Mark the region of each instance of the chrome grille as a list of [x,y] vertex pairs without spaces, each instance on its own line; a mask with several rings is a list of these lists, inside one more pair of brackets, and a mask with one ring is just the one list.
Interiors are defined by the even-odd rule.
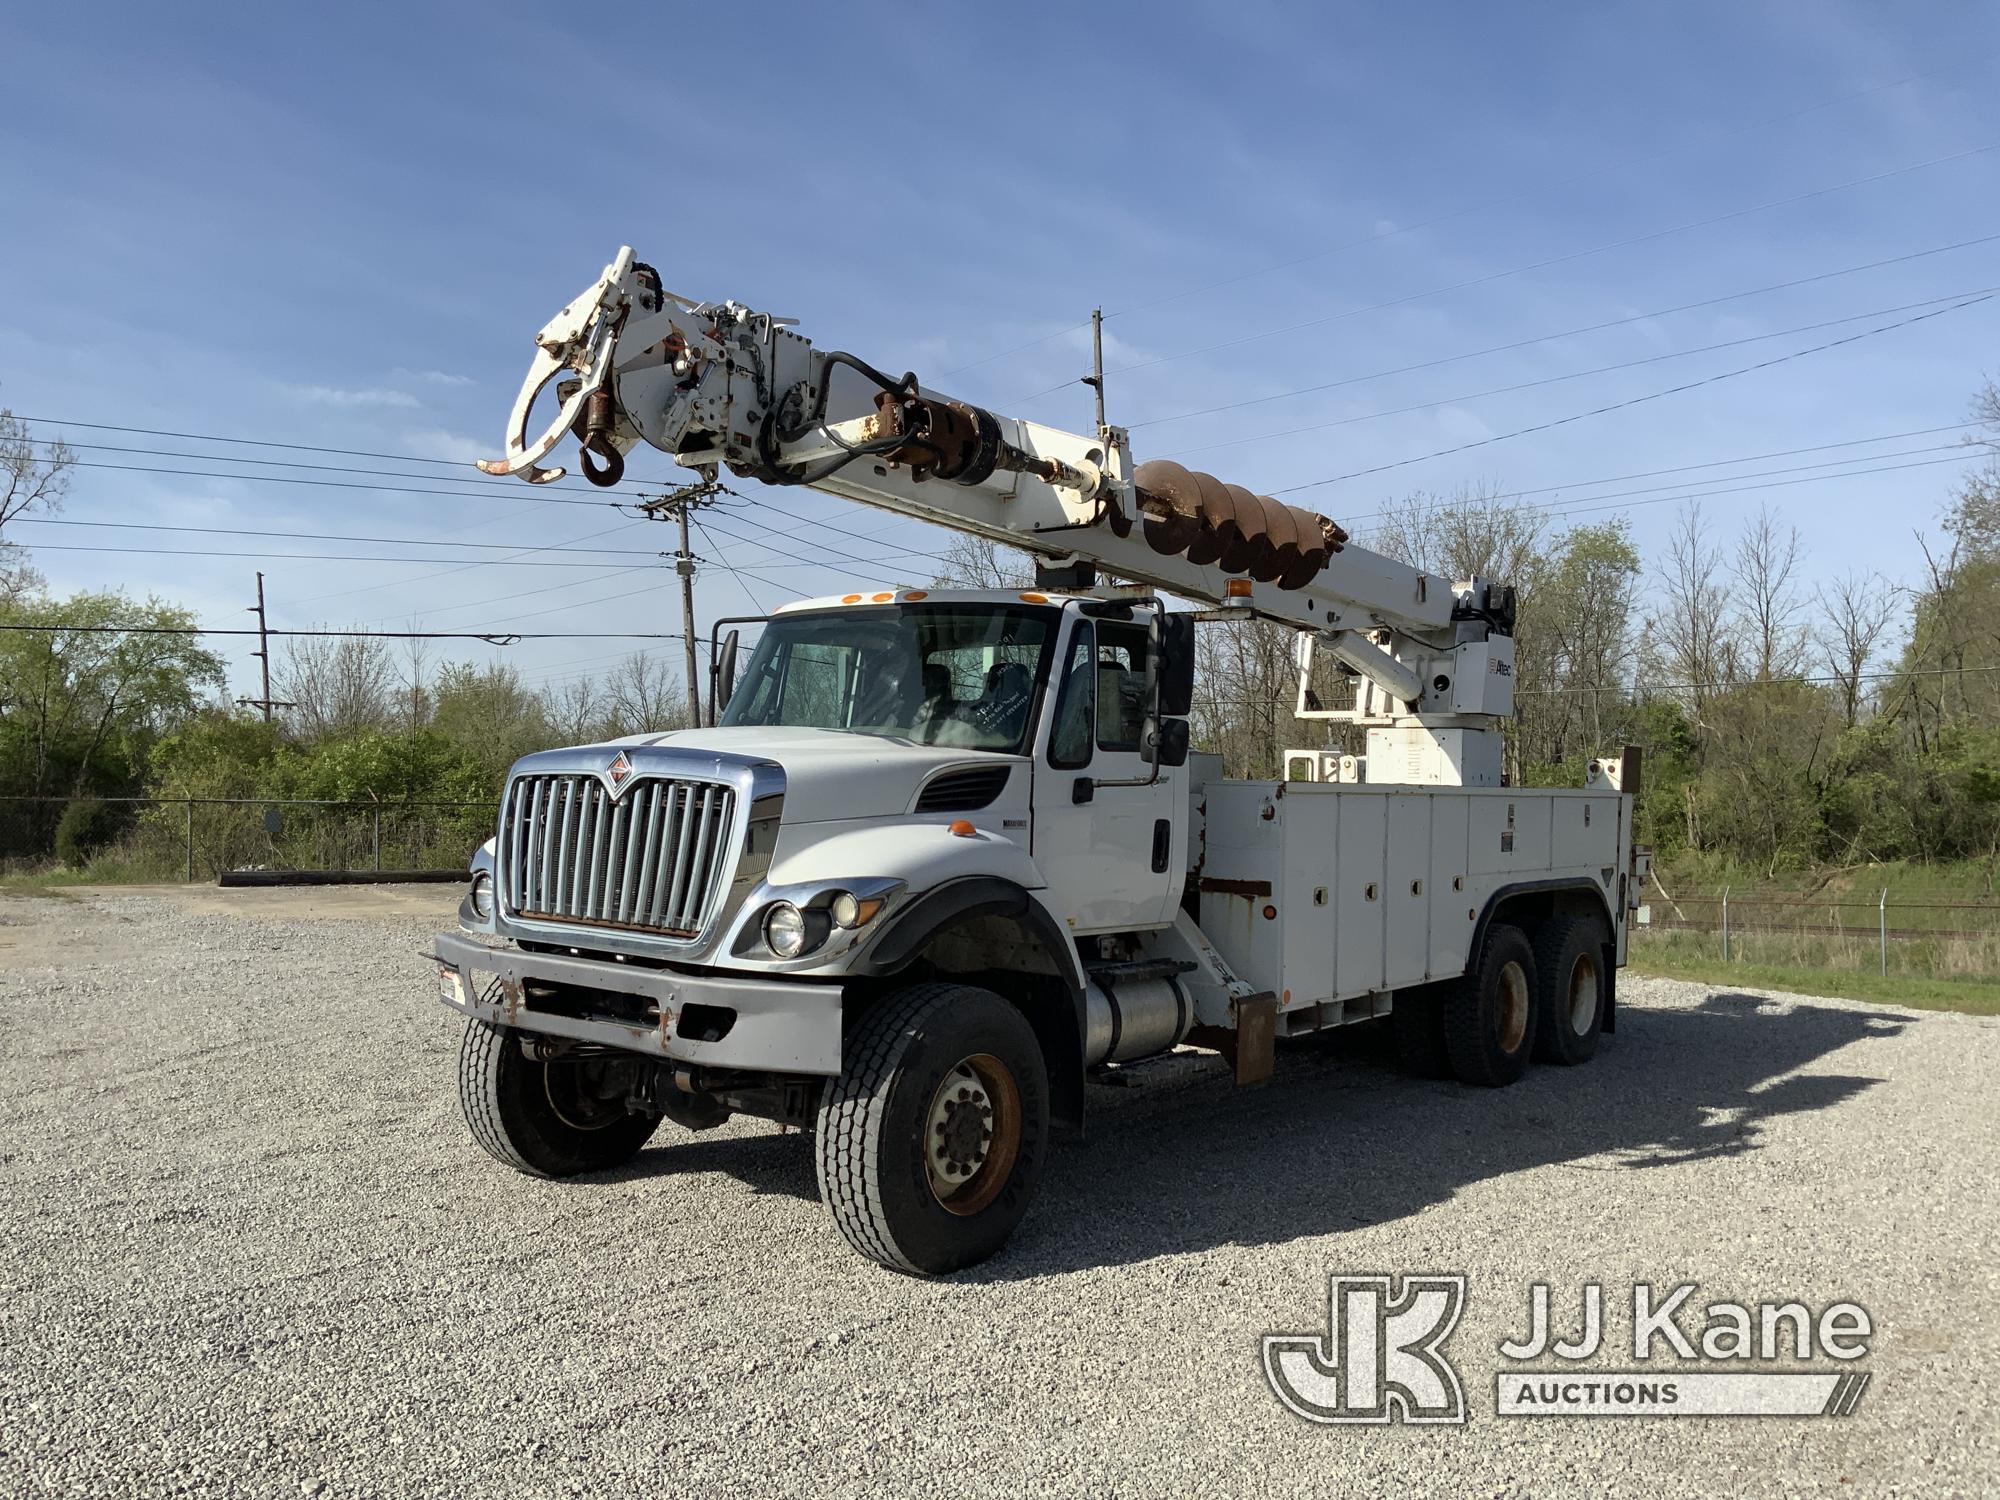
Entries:
[[596,775],[524,775],[513,781],[503,813],[498,848],[506,904],[511,913],[525,918],[613,926],[689,938],[700,934],[709,916],[715,891],[729,874],[735,790],[727,784],[664,778],[642,778],[614,799]]

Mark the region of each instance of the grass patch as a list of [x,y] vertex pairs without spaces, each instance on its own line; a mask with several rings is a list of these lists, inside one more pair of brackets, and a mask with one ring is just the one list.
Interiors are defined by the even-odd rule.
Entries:
[[30,892],[45,892],[69,887],[107,885],[150,886],[183,884],[183,872],[180,868],[167,869],[156,860],[108,851],[94,858],[86,866],[76,867],[51,863],[16,863],[0,872],[0,889]]
[[1887,976],[1865,970],[1809,968],[1701,959],[1679,953],[1646,951],[1646,944],[1633,943],[1628,966],[1635,973],[1730,987],[1772,990],[1815,996],[1884,1002],[1923,1009],[1946,1010],[1978,1015],[2000,1015],[2000,980],[1934,978],[1893,972]]

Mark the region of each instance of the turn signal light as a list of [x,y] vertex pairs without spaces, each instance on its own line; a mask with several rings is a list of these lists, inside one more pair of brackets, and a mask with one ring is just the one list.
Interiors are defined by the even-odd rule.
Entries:
[[965,838],[977,837],[977,830],[974,824],[968,820],[958,819],[949,824],[948,831],[952,835]]

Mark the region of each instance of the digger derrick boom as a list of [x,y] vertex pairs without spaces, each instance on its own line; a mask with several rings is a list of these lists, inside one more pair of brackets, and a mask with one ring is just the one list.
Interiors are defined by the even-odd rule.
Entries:
[[[851,353],[819,350],[780,319],[731,302],[699,302],[672,294],[627,248],[537,336],[538,353],[510,420],[507,457],[480,466],[543,484],[563,473],[540,462],[567,433],[581,441],[585,477],[604,485],[622,477],[624,453],[643,441],[709,478],[723,471],[777,485],[802,485],[1007,545],[1054,563],[1074,562],[1211,607],[1279,621],[1309,634],[1301,668],[1300,711],[1309,712],[1310,651],[1321,648],[1381,691],[1355,722],[1486,727],[1511,709],[1511,640],[1505,662],[1487,658],[1472,692],[1455,669],[1463,647],[1512,634],[1512,593],[1477,579],[1457,584],[1354,545],[1334,520],[1162,459],[1135,465],[1126,431],[1110,425],[1086,436],[990,411],[878,369]],[[561,403],[556,420],[533,441],[526,430],[537,393],[553,380]]]

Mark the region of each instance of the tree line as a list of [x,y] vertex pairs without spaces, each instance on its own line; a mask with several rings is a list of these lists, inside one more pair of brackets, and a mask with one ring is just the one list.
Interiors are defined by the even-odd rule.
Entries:
[[[1406,497],[1375,518],[1362,543],[1449,579],[1479,576],[1513,582],[1520,591],[1516,671],[1517,717],[1508,730],[1507,774],[1518,785],[1577,785],[1591,755],[1635,743],[1646,752],[1639,835],[1662,853],[1713,856],[1766,870],[1889,861],[1974,858],[2000,864],[2000,389],[1989,383],[1974,401],[1980,430],[1967,455],[1980,463],[1947,499],[1936,532],[1920,535],[1922,574],[1902,581],[1862,568],[1810,584],[1806,535],[1767,509],[1730,519],[1694,500],[1680,510],[1655,556],[1643,557],[1625,519],[1563,526],[1559,515],[1488,490]],[[1295,673],[1289,629],[1251,620],[1204,631],[1195,741],[1223,753],[1231,775],[1278,776],[1284,749],[1316,745],[1358,751],[1351,732],[1310,727],[1291,718]]]
[[[1517,716],[1508,733],[1506,770],[1516,785],[1578,784],[1589,756],[1632,742],[1647,752],[1640,836],[1668,855],[1686,850],[1770,869],[1908,858],[2000,860],[2000,391],[1989,384],[1976,399],[1982,464],[1946,499],[1936,531],[1922,537],[1921,576],[1897,581],[1864,569],[1809,583],[1807,538],[1768,509],[1730,518],[1690,501],[1651,556],[1643,556],[1625,520],[1579,523],[1492,490],[1407,495],[1370,520],[1362,542],[1444,578],[1493,577],[1518,587]],[[103,592],[54,597],[21,548],[0,537],[0,624],[37,628],[0,631],[0,795],[15,800],[0,824],[0,856],[47,857],[69,823],[66,855],[115,838],[133,819],[109,799],[132,797],[490,803],[514,759],[536,749],[687,726],[686,689],[663,657],[643,653],[537,688],[508,665],[433,659],[431,643],[292,637],[274,650],[272,696],[287,703],[272,722],[226,698],[224,660],[185,631],[198,621],[176,603]],[[1276,777],[1286,748],[1359,748],[1342,729],[1295,720],[1292,631],[1250,619],[1201,629],[1194,742],[1223,755],[1230,775]],[[61,508],[71,457],[61,444],[34,446],[20,421],[0,409],[0,522]],[[955,536],[942,551],[939,583],[1013,587],[1029,578],[1020,555]]]

